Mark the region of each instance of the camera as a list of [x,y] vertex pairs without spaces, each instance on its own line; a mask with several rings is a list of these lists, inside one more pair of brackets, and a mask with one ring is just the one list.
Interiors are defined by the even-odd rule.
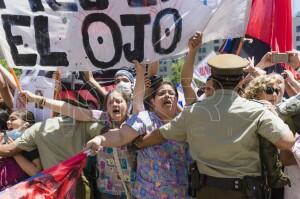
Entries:
[[285,53],[272,53],[271,56],[271,62],[274,63],[288,63],[289,61],[289,54]]

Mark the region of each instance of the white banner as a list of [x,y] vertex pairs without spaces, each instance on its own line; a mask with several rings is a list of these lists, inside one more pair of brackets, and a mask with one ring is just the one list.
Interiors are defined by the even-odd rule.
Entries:
[[188,39],[197,31],[204,32],[204,42],[211,40],[243,36],[246,28],[252,0],[127,0],[17,0],[0,0],[0,41],[2,49],[10,66],[17,68],[53,70],[58,67],[62,70],[75,71],[81,71],[118,68],[122,66],[128,66],[133,59],[145,62],[154,61],[186,52]]

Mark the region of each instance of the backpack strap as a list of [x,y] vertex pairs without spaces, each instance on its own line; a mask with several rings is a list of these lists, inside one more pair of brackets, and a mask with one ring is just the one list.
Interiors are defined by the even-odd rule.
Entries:
[[125,178],[122,171],[121,165],[119,159],[118,153],[116,148],[113,148],[113,153],[116,166],[118,173],[121,179],[122,184],[124,188],[126,194],[126,198],[129,199],[131,199],[131,194],[128,189],[125,183]]

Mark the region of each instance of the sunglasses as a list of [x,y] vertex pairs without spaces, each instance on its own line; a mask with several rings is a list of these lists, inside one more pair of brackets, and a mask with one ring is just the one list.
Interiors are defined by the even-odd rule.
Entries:
[[265,93],[269,95],[273,95],[275,91],[276,95],[279,95],[280,91],[281,90],[276,88],[270,87],[266,87],[265,92]]

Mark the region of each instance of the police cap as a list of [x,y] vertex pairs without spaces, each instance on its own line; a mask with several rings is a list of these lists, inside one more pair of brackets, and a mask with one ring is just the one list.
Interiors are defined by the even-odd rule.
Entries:
[[241,76],[243,73],[243,68],[244,68],[249,65],[249,61],[245,59],[233,54],[220,54],[213,57],[208,60],[208,64],[211,68],[212,74],[214,76]]

